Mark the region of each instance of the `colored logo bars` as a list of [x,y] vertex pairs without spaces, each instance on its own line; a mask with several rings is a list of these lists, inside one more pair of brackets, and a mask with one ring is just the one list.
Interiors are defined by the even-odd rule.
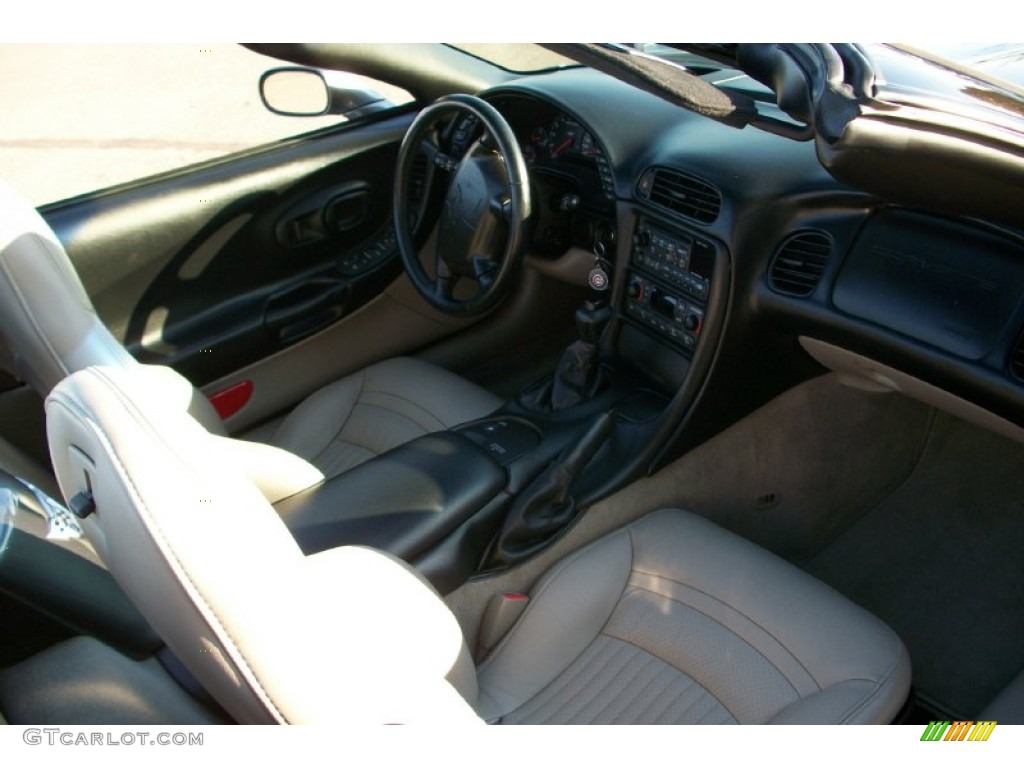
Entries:
[[998,722],[994,721],[936,721],[931,721],[926,728],[920,739],[922,741],[987,741]]

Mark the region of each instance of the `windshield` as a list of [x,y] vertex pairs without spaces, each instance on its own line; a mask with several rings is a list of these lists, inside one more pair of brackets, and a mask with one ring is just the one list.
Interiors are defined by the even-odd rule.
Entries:
[[537,44],[519,43],[508,44],[496,43],[453,43],[452,47],[488,62],[508,71],[526,74],[579,65],[573,60],[550,51]]
[[914,46],[937,56],[965,65],[1015,85],[1024,87],[1024,43],[927,43]]

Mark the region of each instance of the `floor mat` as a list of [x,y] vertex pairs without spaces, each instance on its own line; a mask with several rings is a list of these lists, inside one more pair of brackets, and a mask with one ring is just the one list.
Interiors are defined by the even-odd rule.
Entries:
[[974,718],[1024,664],[1024,451],[1018,444],[939,413],[921,461],[907,482],[841,535],[803,567],[887,622],[906,642],[914,667],[914,685],[921,700],[950,717]]

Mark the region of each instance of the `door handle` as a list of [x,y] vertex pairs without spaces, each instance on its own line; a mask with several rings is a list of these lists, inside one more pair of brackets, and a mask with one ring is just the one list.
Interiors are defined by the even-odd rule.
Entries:
[[325,277],[308,280],[271,296],[265,305],[263,323],[266,330],[275,336],[282,345],[289,344],[324,328],[341,318],[351,296],[351,285],[344,281]]
[[370,208],[370,186],[364,182],[355,182],[317,194],[290,207],[276,223],[275,232],[278,241],[282,246],[292,249],[306,246],[337,237],[357,228],[366,221]]

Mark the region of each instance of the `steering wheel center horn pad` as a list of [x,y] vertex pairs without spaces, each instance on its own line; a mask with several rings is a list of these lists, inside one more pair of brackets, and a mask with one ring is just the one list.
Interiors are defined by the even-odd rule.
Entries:
[[[461,93],[440,99],[420,112],[407,132],[399,152],[394,195],[394,213],[398,247],[410,281],[426,301],[439,310],[460,317],[481,315],[496,307],[507,294],[527,241],[526,233],[531,210],[530,186],[525,161],[510,125],[494,107],[476,97]],[[434,276],[429,275],[422,263],[413,236],[410,197],[412,171],[418,157],[426,151],[433,165],[449,176],[439,219]],[[437,126],[444,120],[455,119],[469,113],[483,129],[486,138],[473,144],[461,159],[448,156],[439,145]],[[470,298],[456,297],[455,288],[462,279],[474,281],[478,288]]]

